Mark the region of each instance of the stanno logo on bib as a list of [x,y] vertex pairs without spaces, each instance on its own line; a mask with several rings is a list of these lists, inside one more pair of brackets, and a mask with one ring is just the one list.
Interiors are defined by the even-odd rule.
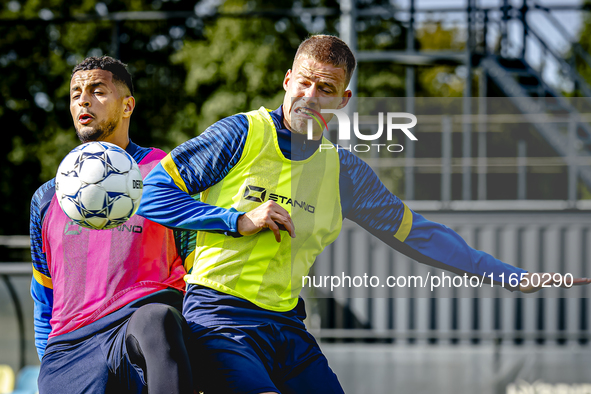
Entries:
[[244,194],[243,198],[247,200],[262,203],[268,199],[276,202],[283,205],[289,205],[295,208],[300,208],[307,212],[311,213],[315,213],[315,206],[306,203],[305,201],[294,199],[288,196],[284,196],[274,193],[268,193],[267,189],[258,186],[246,185]]
[[265,188],[263,188],[256,186],[247,185],[243,197],[247,200],[253,201],[261,203],[265,201],[267,192]]
[[140,225],[134,225],[122,224],[116,227],[110,229],[100,230],[94,230],[83,227],[79,225],[73,221],[70,221],[65,224],[64,231],[64,235],[80,235],[84,231],[105,231],[122,232],[126,232],[140,234],[143,232],[143,227]]

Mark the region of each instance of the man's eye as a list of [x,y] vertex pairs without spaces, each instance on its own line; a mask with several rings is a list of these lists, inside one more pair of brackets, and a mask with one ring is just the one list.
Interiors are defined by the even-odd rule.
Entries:
[[77,95],[72,96],[72,99],[77,100],[80,96],[80,94],[75,94]]

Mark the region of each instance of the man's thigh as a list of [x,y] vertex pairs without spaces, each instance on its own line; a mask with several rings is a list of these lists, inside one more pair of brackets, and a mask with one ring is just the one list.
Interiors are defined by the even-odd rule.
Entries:
[[118,392],[143,393],[145,386],[142,377],[129,361],[125,352],[124,335],[127,322],[124,322],[117,326],[82,340],[62,341],[48,346],[41,363],[40,374],[38,379],[40,394],[64,392],[71,393],[86,393],[97,394]]
[[253,338],[251,330],[244,327],[231,327],[202,328],[197,330],[192,326],[194,338],[191,363],[194,369],[194,380],[196,388],[207,394],[214,393],[250,394],[268,392],[279,392],[270,376],[272,359],[265,344],[259,344],[259,338]]
[[50,394],[63,392],[73,393],[90,393],[95,394],[106,393],[110,380],[109,371],[100,347],[90,339],[68,346],[60,345],[53,348],[48,348],[49,352],[45,354],[41,362],[40,373],[38,380],[39,394]]
[[291,370],[289,374],[281,379],[281,383],[277,385],[282,394],[297,394],[301,393],[318,394],[342,394],[344,392],[336,376],[329,366],[325,356],[321,354],[317,358],[307,360],[296,368]]
[[251,326],[231,326],[208,328],[192,325],[195,346],[192,363],[196,369],[194,374],[197,387],[207,393],[242,393],[247,394],[269,392],[277,392],[282,394],[311,393],[326,394],[343,393],[341,386],[314,338],[303,328],[295,328],[282,325],[260,324]]
[[280,335],[283,346],[277,351],[277,358],[282,361],[278,370],[279,376],[277,380],[277,386],[282,394],[308,393],[313,394],[340,394],[344,393],[336,375],[329,366],[328,362],[315,339],[305,328],[304,324],[300,326],[283,326]]

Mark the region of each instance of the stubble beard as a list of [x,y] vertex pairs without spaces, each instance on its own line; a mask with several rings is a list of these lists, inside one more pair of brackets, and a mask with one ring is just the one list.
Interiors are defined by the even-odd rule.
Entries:
[[[289,125],[285,122],[284,122],[290,131],[295,134],[308,135],[308,124],[311,120],[313,134],[315,139],[323,134],[323,128],[319,127],[316,122],[312,119],[298,114],[294,108],[293,98],[289,109]],[[316,110],[320,112],[320,107]],[[298,108],[302,106],[297,106],[295,106]]]
[[292,113],[291,115],[290,130],[293,133],[303,135],[308,135],[308,122],[311,121],[312,123],[312,128],[313,134],[315,138],[323,133],[323,129],[319,128],[315,121],[309,118],[304,118]]
[[308,128],[307,118],[304,118],[297,114],[292,106],[289,110],[290,117],[289,121],[289,125],[286,124],[292,133],[306,135]]
[[89,129],[90,130],[83,130],[88,128],[84,127],[84,126],[79,129],[77,127],[76,132],[77,136],[82,143],[104,140],[113,134],[119,122],[118,120],[112,120],[108,122]]

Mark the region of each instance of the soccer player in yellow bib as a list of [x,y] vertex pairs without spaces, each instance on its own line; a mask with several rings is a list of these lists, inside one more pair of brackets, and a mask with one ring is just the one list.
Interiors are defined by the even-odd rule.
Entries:
[[[394,248],[421,262],[461,274],[476,275],[494,273],[493,281],[499,282],[502,275],[528,275],[524,270],[508,265],[483,252],[472,249],[454,232],[445,226],[428,221],[408,208],[402,201],[388,191],[368,165],[345,149],[319,149],[331,145],[322,135],[323,125],[313,122],[314,139],[307,139],[307,126],[312,114],[323,109],[342,109],[351,98],[351,91],[346,89],[356,64],[353,54],[343,41],[333,36],[317,35],[305,40],[298,49],[293,65],[284,78],[285,97],[282,106],[274,110],[262,108],[220,120],[199,136],[177,147],[146,177],[139,215],[170,227],[197,231],[194,251],[186,261],[188,287],[182,312],[191,327],[196,345],[194,356],[199,375],[193,378],[206,393],[342,393],[342,388],[315,340],[306,330],[304,302],[299,296],[303,276],[307,275],[317,255],[338,236],[344,217],[353,220]],[[519,288],[523,291],[537,290],[530,286]],[[588,279],[577,279],[578,284],[588,283]],[[199,193],[200,202],[190,197]]]

